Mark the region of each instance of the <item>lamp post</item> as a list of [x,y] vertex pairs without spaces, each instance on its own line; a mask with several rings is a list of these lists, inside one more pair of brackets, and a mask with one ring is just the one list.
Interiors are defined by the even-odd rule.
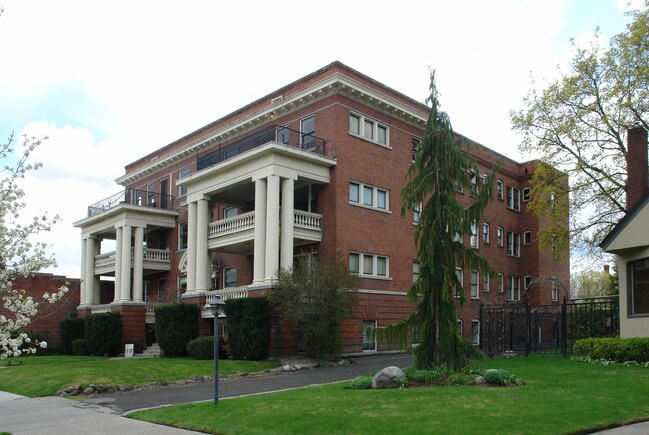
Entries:
[[218,405],[218,364],[219,354],[218,349],[219,345],[218,328],[218,315],[221,310],[225,304],[225,302],[218,294],[214,298],[209,301],[210,308],[213,314],[214,320],[214,405]]

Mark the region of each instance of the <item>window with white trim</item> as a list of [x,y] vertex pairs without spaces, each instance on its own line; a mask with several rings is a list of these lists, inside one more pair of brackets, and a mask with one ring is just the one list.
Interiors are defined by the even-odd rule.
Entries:
[[377,351],[376,340],[376,334],[375,330],[377,327],[377,320],[364,320],[363,323],[362,339],[363,351]]
[[504,244],[504,230],[502,227],[498,227],[497,230],[497,242],[498,246],[502,247]]
[[496,185],[497,193],[497,199],[499,200],[503,200],[504,196],[504,185],[502,180],[498,180]]
[[531,231],[525,231],[523,234],[523,241],[524,245],[531,245],[532,243],[532,235]]
[[470,184],[471,194],[473,195],[477,195],[479,191],[479,178],[478,174],[473,171],[469,171]]
[[224,281],[223,287],[226,288],[232,288],[237,286],[237,267],[227,267],[223,269],[224,271],[223,277]]
[[226,207],[223,211],[223,218],[225,219],[237,216],[238,214],[238,208],[236,207]]
[[[187,178],[190,174],[190,167],[185,167],[187,168],[183,168],[178,171],[178,179]],[[179,196],[183,196],[187,195],[187,187],[185,186],[179,186]]]
[[558,300],[558,285],[557,281],[552,281],[551,294],[551,299],[553,302],[557,302]]
[[156,200],[155,195],[156,197],[155,191],[155,187],[154,183],[148,183],[146,187],[146,191],[147,205],[155,207],[156,205]]
[[421,139],[417,138],[418,137],[413,137],[412,140],[412,159],[414,162],[416,155],[417,151],[420,143],[421,143]]
[[482,242],[488,244],[490,241],[490,228],[488,223],[483,223],[482,228]]
[[311,150],[315,148],[315,114],[300,120],[300,145],[301,149],[307,150]]
[[509,231],[507,231],[507,252],[506,252],[508,256],[520,257],[520,234]]
[[506,186],[507,198],[507,206],[508,208],[516,211],[520,211],[520,193],[519,189],[514,188],[510,186]]
[[455,270],[455,274],[457,281],[455,284],[454,291],[455,289],[454,294],[456,298],[460,298],[462,294],[463,290],[463,272],[462,268],[457,267]]
[[414,205],[413,210],[413,214],[412,223],[415,224],[419,223],[421,215],[421,211],[422,205],[421,203],[418,203]]
[[412,263],[412,273],[413,283],[414,283],[419,279],[420,271],[420,262],[416,261]]
[[349,204],[356,205],[368,208],[372,208],[384,211],[389,211],[389,191],[387,190],[357,182],[350,182],[349,192],[350,190],[349,199]]
[[384,146],[389,146],[389,127],[385,124],[359,114],[354,113],[350,113],[350,134],[358,136],[375,143]]
[[523,281],[523,285],[525,290],[529,289],[531,287],[532,283],[532,276],[524,276]]
[[460,319],[457,320],[458,333],[462,338],[463,336],[463,321]]
[[531,188],[529,187],[525,187],[523,190],[522,197],[522,201],[525,202],[529,202],[531,199]]
[[188,223],[186,222],[182,222],[178,224],[178,248],[179,250],[183,250],[187,249],[188,237]]
[[480,322],[477,320],[473,320],[472,323],[472,330],[471,328],[472,334],[472,344],[476,346],[480,345]]
[[471,224],[470,229],[471,233],[470,234],[470,246],[473,248],[478,248],[479,246],[479,241],[478,234],[477,223],[478,222],[474,221]]
[[489,292],[490,288],[490,277],[488,272],[483,272],[483,292]]
[[389,277],[389,257],[377,255],[351,252],[349,255],[349,268],[350,272],[358,274],[359,276],[371,278],[385,278]]
[[497,276],[498,293],[503,293],[504,291],[504,275],[501,273],[500,272]]
[[479,271],[476,270],[472,270],[471,273],[471,278],[470,276],[471,284],[470,295],[472,299],[476,299],[479,298],[479,275],[480,277]]
[[520,278],[515,276],[507,276],[507,299],[511,301],[520,301]]

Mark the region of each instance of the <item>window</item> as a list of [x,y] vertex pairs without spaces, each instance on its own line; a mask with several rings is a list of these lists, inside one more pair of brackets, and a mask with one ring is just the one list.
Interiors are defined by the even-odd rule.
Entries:
[[523,193],[522,198],[523,202],[529,202],[531,199],[531,188],[529,187],[527,187],[523,189]]
[[[388,210],[389,198],[389,193],[387,190],[368,185],[365,185],[361,183],[350,182],[350,196],[349,201],[352,205],[356,205],[383,210]],[[362,204],[360,195],[362,191]]]
[[300,144],[301,148],[305,150],[310,150],[315,148],[315,140],[314,136],[315,132],[315,116],[313,115],[300,120],[300,133],[301,131],[300,139],[301,137]]
[[479,272],[476,270],[472,270],[471,273],[471,299],[475,299],[479,298]]
[[488,223],[483,223],[482,228],[482,239],[483,243],[489,243],[490,236],[489,234],[490,230],[489,225]]
[[454,182],[454,190],[460,193],[464,192],[463,191],[463,186],[460,181],[456,180]]
[[520,301],[520,277],[508,276],[507,279],[507,299],[511,301]]
[[511,209],[516,211],[520,211],[520,190],[509,186],[506,187],[507,195],[507,207]]
[[551,299],[553,302],[557,302],[558,300],[558,285],[557,281],[552,281],[551,294]]
[[530,276],[525,276],[523,281],[523,285],[525,290],[529,289],[532,285],[532,277]]
[[458,226],[457,225],[455,229],[454,240],[456,242],[463,243],[463,239],[462,234],[460,231],[460,227]]
[[529,231],[527,231],[523,233],[523,241],[524,245],[530,245],[532,242],[532,233]]
[[504,242],[503,243],[504,237],[504,231],[502,227],[498,227],[497,230],[497,244],[502,247]]
[[478,346],[480,343],[480,322],[477,320],[473,320],[472,323],[472,330],[471,328],[472,334],[472,344]]
[[389,275],[389,258],[385,256],[359,253],[349,253],[349,267],[350,271],[364,277],[387,278]]
[[627,311],[629,316],[641,314],[649,314],[649,258],[628,263],[627,282]]
[[416,261],[412,263],[412,273],[413,283],[414,283],[419,279],[420,271],[420,262]]
[[155,207],[156,203],[155,196],[155,187],[154,183],[149,183],[146,187],[146,191],[147,205]]
[[234,207],[226,207],[223,211],[223,218],[225,219],[237,216],[238,214],[238,208]]
[[376,320],[364,320],[363,323],[362,339],[363,347],[363,351],[377,351],[376,342],[376,336],[375,329],[377,328],[377,324]]
[[422,204],[420,202],[413,207],[413,214],[412,223],[416,224],[420,222]]
[[276,130],[276,142],[287,145],[290,141],[290,131],[287,126],[282,126]]
[[[190,174],[190,169],[191,168],[187,167],[182,169],[178,172],[178,179],[187,178]],[[187,195],[187,187],[185,186],[180,186],[179,189],[179,196],[183,196]]]
[[498,293],[503,293],[504,291],[504,277],[502,273],[499,273],[497,276]]
[[485,272],[483,272],[483,292],[489,292],[490,288],[489,290],[490,278],[489,273]]
[[[350,116],[350,134],[355,135],[384,146],[389,146],[389,127],[386,125],[372,119],[367,118],[362,115],[351,113]],[[415,148],[414,137],[413,140],[413,160],[414,158]]]
[[502,180],[498,180],[496,185],[497,189],[497,199],[499,200],[503,200],[504,195],[503,188],[503,182]]
[[462,338],[463,336],[463,323],[461,319],[458,319],[457,321],[458,333]]
[[179,223],[178,232],[178,248],[179,250],[183,250],[187,249],[188,239],[188,223],[186,222],[181,222],[183,223]]
[[520,257],[520,234],[509,231],[507,233],[507,255],[516,257]]
[[164,178],[159,181],[160,193],[160,208],[163,209],[167,209],[168,207],[169,194],[168,187],[168,181],[169,181],[167,177]]
[[412,160],[414,161],[415,159],[419,144],[421,143],[421,139],[414,137],[412,139]]
[[456,278],[457,282],[455,284],[455,297],[459,298],[462,294],[463,290],[463,272],[462,268],[456,268],[455,273]]
[[187,288],[187,279],[186,275],[179,275],[178,278],[178,289],[181,294],[186,292]]
[[479,179],[478,174],[477,174],[473,171],[469,171],[470,183],[471,194],[476,196],[479,190]]
[[478,235],[477,224],[476,220],[471,223],[470,232],[471,230],[470,239],[470,246],[473,248],[478,248],[479,246]]
[[224,282],[224,288],[229,288],[236,287],[237,285],[237,267],[225,267],[223,276]]

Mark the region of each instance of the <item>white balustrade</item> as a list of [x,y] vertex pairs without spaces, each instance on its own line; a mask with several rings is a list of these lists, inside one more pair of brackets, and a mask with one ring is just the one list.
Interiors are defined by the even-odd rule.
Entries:
[[254,212],[249,212],[243,214],[213,222],[210,223],[208,227],[208,237],[213,238],[255,228],[254,227]]
[[305,211],[299,210],[294,210],[294,225],[297,227],[314,230],[321,231],[321,223],[322,215]]
[[248,297],[248,287],[237,287],[235,288],[231,288],[208,291],[206,295],[206,307],[209,307],[209,302],[214,299],[219,298],[223,300],[234,299],[239,299]]

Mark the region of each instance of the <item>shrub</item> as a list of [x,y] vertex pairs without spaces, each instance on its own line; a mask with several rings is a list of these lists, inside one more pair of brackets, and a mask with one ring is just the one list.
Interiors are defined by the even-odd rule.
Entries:
[[448,385],[471,385],[475,384],[475,376],[465,373],[457,372],[449,375],[446,381]]
[[501,385],[505,385],[509,383],[511,379],[510,374],[506,370],[500,369],[489,369],[485,371],[484,376],[485,381],[490,384]]
[[193,359],[204,360],[214,359],[214,336],[207,336],[205,337],[201,337],[191,340],[187,345],[187,350],[189,357]]
[[270,339],[270,312],[269,303],[266,298],[243,298],[228,301],[225,306],[225,312],[228,321],[227,332],[227,337],[230,354],[233,359],[246,360],[262,360],[267,358]]
[[71,354],[76,355],[88,355],[90,354],[88,350],[88,343],[86,339],[75,339],[70,343]]
[[405,376],[409,380],[421,383],[431,383],[439,378],[444,375],[444,370],[440,368],[436,368],[427,370],[417,370],[410,368],[404,369]]
[[120,353],[122,340],[122,329],[121,314],[109,312],[107,313],[101,313],[91,314],[85,318],[85,339],[87,340],[88,352],[92,355],[98,355],[115,356]]
[[573,346],[573,354],[578,357],[586,357],[595,360],[606,360],[618,362],[634,361],[639,363],[643,363],[649,361],[649,338],[588,338],[577,340]]
[[188,343],[199,335],[199,328],[200,310],[196,305],[176,303],[171,304],[156,306],[155,311],[155,334],[157,342],[162,351],[164,356],[182,356],[187,355],[187,347]]
[[358,376],[351,381],[349,387],[347,388],[356,390],[365,389],[370,389],[372,385],[372,377],[370,376]]
[[65,354],[72,354],[72,342],[77,339],[82,339],[85,335],[85,319],[77,318],[65,318],[60,323],[60,333],[62,352]]

